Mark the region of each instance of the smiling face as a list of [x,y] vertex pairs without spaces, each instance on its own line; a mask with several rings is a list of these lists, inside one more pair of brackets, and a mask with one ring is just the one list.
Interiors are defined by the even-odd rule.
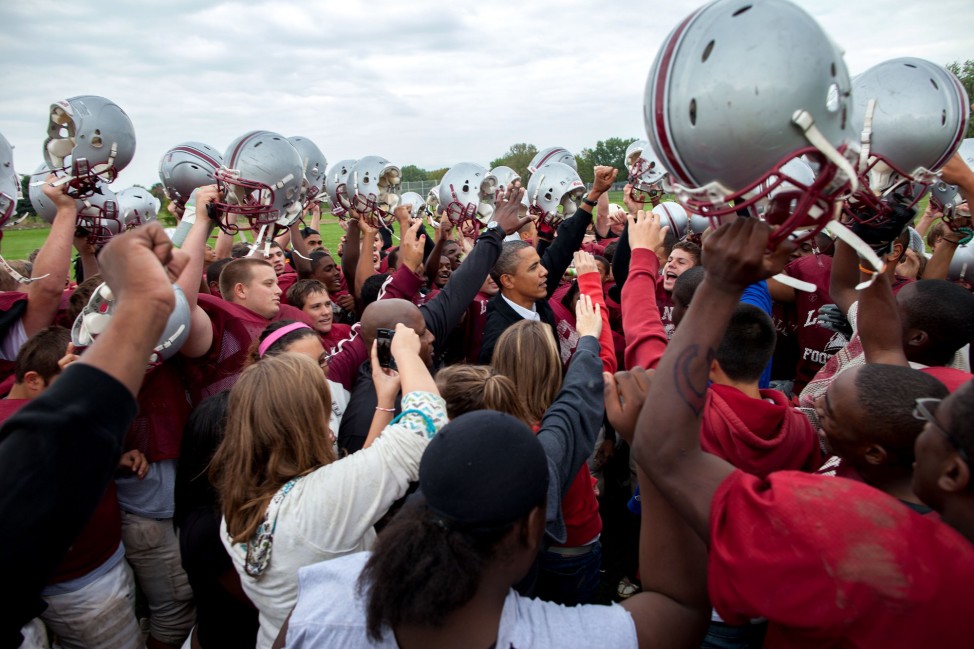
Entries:
[[331,256],[324,256],[319,261],[313,273],[314,278],[322,282],[330,293],[335,293],[341,290],[341,271],[334,260]]
[[515,273],[501,275],[502,292],[511,300],[524,306],[547,296],[547,282],[548,270],[541,264],[541,260],[536,250],[532,247],[525,247],[517,251],[518,262]]
[[672,251],[663,269],[663,287],[665,291],[672,292],[674,286],[677,278],[690,268],[694,267],[697,263],[696,258],[686,250],[675,248]]
[[332,303],[328,294],[322,291],[317,291],[309,294],[306,299],[302,310],[309,318],[314,329],[321,334],[328,334],[332,328],[333,322],[333,316]]
[[433,279],[434,284],[441,289],[447,284],[452,274],[452,269],[451,260],[445,255],[440,257],[440,261],[437,273]]
[[451,270],[455,270],[459,267],[461,250],[459,245],[455,242],[452,241],[445,244],[443,248],[442,255],[449,259],[451,266]]

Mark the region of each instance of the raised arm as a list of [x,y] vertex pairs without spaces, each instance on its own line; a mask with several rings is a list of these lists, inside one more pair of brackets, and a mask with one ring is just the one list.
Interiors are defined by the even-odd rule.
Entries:
[[[361,299],[361,289],[367,279],[376,273],[373,261],[373,254],[377,229],[373,227],[363,219],[359,219],[357,224],[361,234],[358,258],[354,274],[353,293],[357,301]],[[346,252],[348,249],[348,242],[346,242]]]
[[71,251],[77,220],[76,201],[64,193],[66,184],[55,187],[50,184],[56,178],[52,175],[45,180],[43,192],[54,204],[57,211],[51,229],[34,262],[32,276],[36,279],[28,285],[27,291],[29,298],[22,320],[27,337],[52,324],[59,307],[70,265]]
[[213,343],[213,329],[211,321],[204,311],[197,305],[200,281],[203,271],[205,246],[214,225],[208,213],[208,205],[220,197],[219,190],[215,184],[199,188],[196,192],[196,210],[195,221],[185,239],[181,249],[187,256],[186,268],[178,281],[191,307],[191,327],[189,336],[179,353],[190,358],[196,358],[205,355]]
[[857,315],[857,328],[867,363],[878,363],[894,365],[910,366],[903,348],[903,334],[896,300],[892,292],[889,280],[885,273],[881,273],[870,286],[859,291],[859,301]]
[[833,260],[831,271],[829,292],[831,298],[844,315],[848,316],[849,308],[859,297],[855,288],[859,281],[860,273],[858,267],[858,256],[854,249],[843,241],[836,239]]
[[341,266],[347,285],[354,290],[356,269],[358,264],[360,251],[361,239],[361,233],[358,226],[360,215],[352,209],[349,213],[349,218],[341,222],[346,232],[346,238],[343,253],[341,257]]
[[708,541],[710,504],[718,486],[734,469],[730,464],[701,450],[699,436],[701,415],[704,407],[711,364],[726,327],[744,289],[751,284],[779,272],[786,262],[792,244],[786,241],[771,255],[766,255],[770,231],[769,226],[755,219],[741,219],[720,228],[706,240],[703,258],[706,275],[696,293],[688,311],[661,360],[639,418],[633,446],[634,458],[667,500],[704,542]]
[[[592,207],[583,202],[572,216],[561,224],[558,230],[558,235],[544,251],[541,257],[541,263],[548,271],[547,285],[549,299],[559,286],[563,275],[572,261],[574,252],[581,246],[588,226],[592,221]],[[586,198],[596,204],[598,199],[611,188],[618,171],[612,167],[600,166],[595,168],[595,181]]]
[[438,229],[435,244],[431,252],[427,257],[426,264],[426,277],[431,278],[435,277],[438,271],[440,258],[443,250],[446,244],[452,237],[454,227],[448,218],[443,218]]
[[668,227],[660,227],[659,217],[652,212],[638,211],[627,216],[627,229],[629,242],[632,248],[632,257],[628,280],[621,290],[623,325],[626,341],[625,361],[628,368],[637,367],[652,369],[656,367],[666,348],[667,338],[655,300],[659,278],[659,260],[654,251],[668,233]]
[[574,256],[575,267],[578,274],[577,280],[580,294],[588,297],[591,304],[600,318],[602,323],[598,337],[600,345],[600,357],[603,363],[603,370],[614,374],[618,366],[611,329],[608,318],[608,310],[605,304],[600,274],[592,254],[582,251],[577,251]]
[[300,221],[297,221],[289,227],[290,238],[293,250],[292,259],[295,270],[300,277],[310,274],[311,270],[310,257],[306,242],[300,231]]

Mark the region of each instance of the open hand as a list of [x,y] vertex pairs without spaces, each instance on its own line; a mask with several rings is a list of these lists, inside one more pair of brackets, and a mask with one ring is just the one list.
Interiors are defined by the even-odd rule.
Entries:
[[585,294],[580,294],[576,306],[576,330],[581,338],[588,335],[598,338],[601,332],[603,324],[601,316],[601,308],[599,304],[594,304],[589,296]]

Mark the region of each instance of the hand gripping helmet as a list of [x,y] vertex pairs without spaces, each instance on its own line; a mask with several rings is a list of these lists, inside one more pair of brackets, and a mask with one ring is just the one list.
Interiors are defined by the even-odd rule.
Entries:
[[453,166],[441,179],[439,187],[439,204],[446,213],[447,218],[457,227],[464,236],[475,238],[483,224],[481,218],[491,213],[495,186],[488,177],[488,171],[478,163],[462,162]]
[[102,97],[94,96],[78,96],[51,104],[47,135],[43,148],[43,157],[49,168],[62,177],[62,181],[69,185],[68,194],[78,199],[92,194],[98,182],[111,183],[133,158],[135,150],[135,135],[132,123],[126,113],[116,104]]
[[126,230],[140,226],[156,220],[160,206],[159,201],[147,190],[141,187],[132,186],[117,193],[117,202],[122,222]]
[[263,230],[270,226],[287,227],[300,217],[302,212],[301,189],[304,182],[304,167],[299,153],[284,136],[268,131],[252,131],[237,138],[231,142],[224,157],[224,163],[215,175],[222,194],[222,202],[213,202],[219,214],[221,228],[231,233],[243,228],[240,223],[231,224],[224,216],[229,212],[247,218],[251,230]]
[[[949,184],[938,178],[930,187],[930,202],[943,213],[943,220],[949,227],[954,228],[953,221],[955,207],[964,200],[958,193],[958,186]],[[974,138],[967,138],[961,144],[957,153],[969,168],[974,172]],[[914,189],[914,194],[919,190]]]
[[325,181],[327,166],[327,159],[315,143],[306,137],[295,136],[287,139],[300,154],[304,167],[304,175],[306,183],[304,190],[303,204],[305,209],[310,208],[311,204],[321,199],[325,192]]
[[350,205],[347,195],[347,183],[352,167],[358,162],[353,159],[344,159],[334,164],[327,170],[325,182],[325,190],[328,196],[332,215],[341,218],[347,217],[347,211]]
[[[955,154],[966,132],[969,112],[967,93],[957,78],[943,67],[919,58],[897,58],[876,65],[853,79],[852,125],[860,140],[859,167],[860,188],[850,201],[850,214],[864,222],[883,217],[880,198],[895,190],[908,195],[915,205],[928,186],[936,182],[936,172]],[[913,191],[905,191],[908,184],[918,184]]]
[[505,192],[516,182],[521,182],[521,177],[516,171],[506,166],[498,166],[491,170],[488,175],[494,179],[495,191]]
[[400,205],[409,206],[411,211],[411,218],[421,218],[429,213],[425,201],[421,195],[415,192],[406,192],[401,195],[400,200]]
[[564,163],[554,162],[545,165],[532,174],[529,180],[526,193],[528,197],[530,214],[537,216],[539,225],[544,224],[556,227],[561,220],[570,216],[575,212],[578,203],[585,191],[585,187],[575,170]]
[[352,167],[347,183],[347,196],[352,208],[358,212],[374,227],[383,227],[392,220],[392,212],[399,202],[399,194],[401,187],[401,172],[399,167],[380,156],[367,156],[362,158]]
[[166,196],[180,206],[185,206],[192,192],[200,187],[216,183],[215,173],[223,165],[223,157],[217,150],[203,143],[190,141],[174,146],[165,153],[160,161],[159,174]]
[[654,207],[651,211],[660,217],[660,225],[669,227],[669,231],[676,239],[681,240],[688,234],[689,228],[689,219],[686,210],[678,203],[671,201],[665,201]]
[[20,180],[14,169],[13,160],[13,148],[1,133],[0,136],[0,226],[6,223],[15,212],[17,203],[22,193]]
[[773,224],[780,226],[771,238],[774,246],[799,227],[819,231],[835,215],[836,207],[855,181],[855,172],[845,154],[852,137],[850,92],[852,87],[841,53],[814,19],[788,0],[716,0],[694,11],[669,34],[658,53],[648,76],[644,100],[644,119],[649,142],[669,174],[674,191],[688,209],[719,221],[723,217],[748,208],[777,184],[790,180],[782,170],[786,161],[807,154],[816,169],[816,183],[802,195],[795,210]]
[[[115,307],[114,295],[106,283],[102,283],[94,291],[86,306],[74,321],[71,333],[72,342],[76,348],[84,348],[90,346],[98,335],[105,331],[114,313]],[[189,336],[191,321],[191,310],[186,297],[181,288],[174,284],[175,306],[167,321],[165,328],[148,361],[151,366],[174,356],[181,348]]]
[[554,162],[564,163],[577,171],[577,163],[573,154],[563,147],[549,147],[538,152],[534,157],[528,166],[528,171],[533,174],[544,165]]
[[626,152],[625,163],[629,172],[628,181],[633,188],[632,197],[635,201],[644,204],[662,195],[662,184],[667,172],[656,158],[647,140],[639,140],[629,145]]

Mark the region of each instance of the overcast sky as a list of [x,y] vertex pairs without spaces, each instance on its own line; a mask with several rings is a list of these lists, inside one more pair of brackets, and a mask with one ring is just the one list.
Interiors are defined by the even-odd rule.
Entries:
[[[380,154],[396,163],[434,169],[466,160],[487,164],[517,142],[563,146],[575,152],[612,136],[645,138],[641,115],[645,79],[658,47],[673,26],[701,3],[691,0],[570,2],[549,0],[473,2],[312,0],[261,2],[210,2],[191,0],[120,2],[97,1],[3,0],[0,4],[0,82],[0,130],[14,146],[17,172],[30,173],[38,166],[51,102],[84,93],[105,96],[120,105],[133,119],[138,141],[136,157],[112,187],[157,183],[159,159],[168,148],[186,139],[202,141],[223,151],[231,140],[249,130],[264,129],[312,138],[330,161]],[[844,49],[852,75],[893,56],[918,56],[941,64],[974,57],[974,13],[969,0],[939,0],[930,3],[898,0],[797,0]]]

